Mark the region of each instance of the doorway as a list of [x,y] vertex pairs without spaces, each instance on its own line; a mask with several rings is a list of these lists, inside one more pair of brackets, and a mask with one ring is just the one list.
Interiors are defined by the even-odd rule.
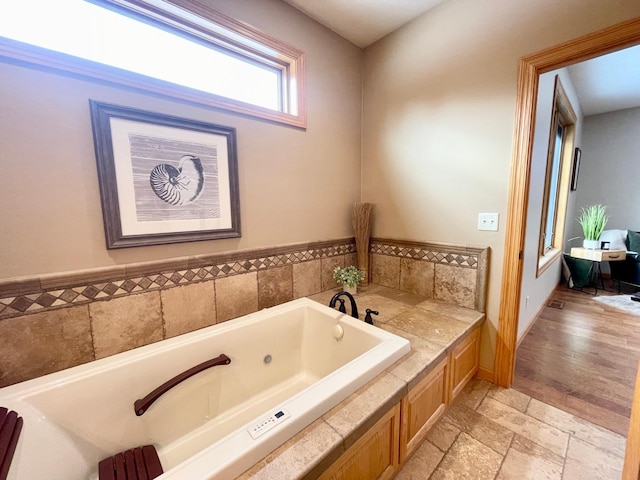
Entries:
[[494,374],[494,382],[503,387],[511,387],[514,375],[520,298],[522,282],[523,258],[533,139],[533,133],[539,76],[540,74],[632,46],[640,44],[640,18],[638,18],[551,48],[521,59],[517,87],[516,116],[510,180],[510,184],[502,281],[504,286],[501,294]]

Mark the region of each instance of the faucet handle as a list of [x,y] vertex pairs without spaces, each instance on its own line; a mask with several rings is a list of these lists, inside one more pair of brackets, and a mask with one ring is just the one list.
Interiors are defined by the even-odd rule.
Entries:
[[338,310],[342,313],[346,314],[346,309],[345,302],[342,298],[338,298],[339,305]]
[[371,315],[379,315],[379,313],[378,311],[374,311],[370,309],[366,309],[366,313],[364,321],[369,324],[372,325],[374,325],[373,320]]

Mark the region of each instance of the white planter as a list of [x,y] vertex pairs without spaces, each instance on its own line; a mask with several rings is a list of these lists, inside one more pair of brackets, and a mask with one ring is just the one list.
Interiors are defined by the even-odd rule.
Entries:
[[600,247],[600,240],[590,240],[584,239],[583,242],[583,247],[586,249],[599,249]]
[[350,287],[345,284],[343,284],[343,291],[352,294],[350,295],[355,295],[357,292],[357,286],[351,287]]

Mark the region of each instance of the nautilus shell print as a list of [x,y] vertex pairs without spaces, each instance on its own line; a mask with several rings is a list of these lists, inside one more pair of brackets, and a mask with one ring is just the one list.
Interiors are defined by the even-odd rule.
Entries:
[[177,168],[168,164],[160,164],[153,168],[150,174],[150,182],[152,190],[160,199],[169,204],[178,206],[187,205],[197,200],[204,188],[204,175],[202,163],[199,157],[191,155],[185,155],[180,158],[179,163]]

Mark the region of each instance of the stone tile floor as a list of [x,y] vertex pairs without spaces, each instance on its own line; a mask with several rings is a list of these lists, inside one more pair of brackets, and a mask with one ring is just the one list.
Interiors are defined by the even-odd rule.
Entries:
[[620,435],[588,422],[512,389],[503,389],[475,377],[453,403],[447,413],[433,428],[424,442],[396,476],[396,480],[440,480],[444,479],[503,480],[509,479],[552,480],[618,480],[621,476],[626,438]]

